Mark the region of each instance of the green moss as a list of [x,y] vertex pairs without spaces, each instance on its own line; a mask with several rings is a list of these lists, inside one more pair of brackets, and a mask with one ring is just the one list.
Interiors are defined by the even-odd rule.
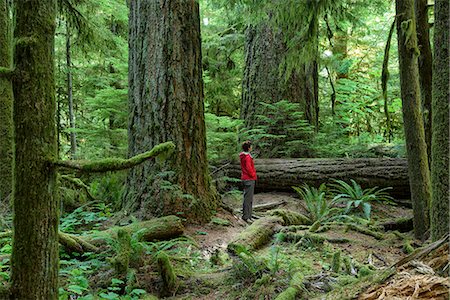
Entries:
[[249,249],[258,249],[262,246],[269,242],[275,232],[276,227],[281,225],[283,223],[283,219],[276,217],[265,217],[258,220],[248,227],[237,236],[237,238],[228,245],[228,250],[232,252],[232,253],[236,253],[236,251],[239,247],[243,247]]
[[163,251],[162,251],[158,254],[157,258],[158,270],[163,281],[164,289],[167,292],[173,291],[176,285],[176,275],[173,267],[171,263],[168,255]]
[[348,224],[348,228],[352,230],[356,231],[363,234],[371,236],[378,240],[382,240],[384,237],[384,235],[383,234],[366,228],[353,224]]
[[278,295],[275,299],[278,300],[295,300],[297,295],[298,291],[296,288],[292,287],[288,287],[287,289]]
[[332,272],[337,273],[341,272],[340,271],[341,265],[341,251],[339,250],[333,254],[332,264],[331,268]]
[[276,209],[269,212],[269,215],[273,216],[277,216],[282,218],[284,222],[284,225],[309,225],[312,223],[310,219],[306,216],[302,214],[289,210],[280,209]]
[[130,233],[125,230],[120,229],[117,234],[118,248],[116,257],[113,259],[113,263],[116,273],[120,276],[126,277],[129,267],[130,258],[132,250],[131,243],[131,237]]
[[411,245],[411,241],[409,240],[405,240],[403,244],[403,249],[404,253],[409,254],[413,253],[415,250],[413,246]]
[[124,170],[138,165],[148,160],[148,159],[172,152],[175,148],[174,142],[166,142],[156,146],[149,151],[132,157],[128,159],[112,158],[103,159],[98,161],[58,161],[54,164],[59,167],[74,169],[87,173],[103,172],[112,171]]

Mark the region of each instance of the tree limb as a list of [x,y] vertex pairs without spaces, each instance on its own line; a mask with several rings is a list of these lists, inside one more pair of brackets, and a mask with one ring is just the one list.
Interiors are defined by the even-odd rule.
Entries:
[[98,173],[110,171],[116,171],[128,169],[140,164],[151,158],[153,158],[164,154],[166,155],[172,152],[175,148],[174,142],[166,142],[161,144],[157,145],[151,150],[147,152],[134,156],[128,159],[112,158],[104,159],[96,161],[83,161],[77,160],[57,161],[52,164],[57,167],[70,169],[74,169],[84,173]]

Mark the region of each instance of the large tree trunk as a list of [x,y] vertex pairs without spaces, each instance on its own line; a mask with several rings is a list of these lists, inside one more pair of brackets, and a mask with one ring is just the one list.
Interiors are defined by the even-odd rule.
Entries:
[[[380,158],[363,158],[359,159],[255,159],[255,166],[258,176],[256,187],[257,191],[293,191],[292,186],[300,186],[305,183],[317,187],[322,183],[331,181],[331,179],[340,179],[344,180],[353,179],[364,187],[392,187],[393,189],[389,191],[393,196],[401,199],[405,199],[409,197],[408,167],[406,159]],[[240,167],[239,163],[234,163],[223,170],[228,177],[235,178],[240,178]]]
[[428,162],[421,108],[419,77],[417,58],[419,52],[417,44],[416,27],[415,21],[413,0],[396,0],[397,27],[400,75],[402,103],[403,116],[410,182],[412,201],[414,213],[414,227],[415,237],[419,239],[424,239],[429,226],[429,205],[431,198],[430,172]]
[[176,145],[175,158],[163,164],[147,163],[130,171],[123,206],[126,211],[138,211],[146,215],[182,214],[192,222],[208,220],[217,204],[217,194],[211,188],[206,155],[206,150],[200,36],[199,5],[197,1],[131,1],[130,6],[129,29],[129,107],[130,111],[129,126],[129,155],[132,156],[145,151],[162,142],[173,141]]
[[445,234],[449,232],[449,100],[450,96],[449,85],[450,76],[449,67],[449,42],[450,44],[449,32],[450,6],[448,0],[435,0],[435,7],[434,46],[434,59],[433,100],[433,115],[432,164],[431,168],[433,193],[431,207],[431,231],[433,240],[437,240]]
[[71,62],[71,44],[70,35],[69,24],[66,24],[66,57],[67,79],[67,94],[69,111],[70,133],[70,148],[71,158],[74,159],[76,158],[76,152],[77,148],[76,139],[76,134],[73,130],[75,129],[75,120],[73,100],[73,90]]
[[15,153],[13,238],[11,288],[13,299],[58,299],[58,226],[59,220],[57,196],[55,192],[56,173],[50,162],[57,159],[57,142],[55,120],[54,42],[56,11],[56,0],[29,0],[27,1],[16,1],[16,25],[14,34],[16,43],[14,57],[16,72],[13,83],[14,95]]
[[318,82],[317,63],[313,62],[304,65],[304,67],[293,72],[286,82],[285,75],[280,72],[280,64],[286,51],[286,46],[283,40],[283,35],[278,31],[266,23],[262,23],[257,25],[250,25],[246,30],[245,53],[245,67],[242,88],[241,119],[243,119],[246,127],[250,129],[254,127],[257,123],[257,115],[263,113],[262,106],[258,103],[263,102],[273,103],[283,100],[287,100],[301,104],[306,118],[311,125],[317,125],[318,95],[318,91],[317,86]]
[[[12,82],[8,76],[3,76],[0,72],[0,201],[4,201],[11,193],[12,189],[13,165],[13,96]],[[12,65],[11,42],[11,24],[9,16],[9,8],[6,0],[2,0],[0,3],[0,68],[10,69]]]
[[430,42],[429,32],[428,5],[427,0],[415,0],[415,14],[417,22],[417,35],[420,54],[418,58],[419,68],[419,76],[421,96],[425,136],[425,140],[427,148],[428,161],[431,163],[431,150],[432,128],[432,67],[433,61]]

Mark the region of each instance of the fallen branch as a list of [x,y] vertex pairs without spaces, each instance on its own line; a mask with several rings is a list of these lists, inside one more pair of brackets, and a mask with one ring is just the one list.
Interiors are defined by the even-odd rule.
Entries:
[[270,210],[277,207],[285,204],[287,202],[284,200],[280,200],[282,201],[273,202],[259,205],[255,205],[253,208],[253,211],[258,211],[260,212]]
[[369,229],[364,228],[360,226],[353,224],[348,224],[348,229],[350,229],[366,235],[371,236],[378,240],[382,240],[384,237],[385,236],[381,233],[376,232]]
[[111,171],[116,171],[128,169],[140,164],[144,162],[149,159],[165,154],[172,152],[175,148],[174,142],[166,142],[156,146],[151,150],[147,152],[137,155],[128,159],[111,158],[95,161],[66,160],[62,161],[57,161],[52,163],[57,167],[77,170],[84,173],[95,173]]

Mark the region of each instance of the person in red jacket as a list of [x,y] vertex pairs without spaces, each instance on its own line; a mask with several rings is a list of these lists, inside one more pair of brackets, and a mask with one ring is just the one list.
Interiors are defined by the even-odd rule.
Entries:
[[243,182],[244,187],[243,204],[243,215],[242,219],[246,222],[249,223],[253,222],[252,215],[252,208],[255,183],[257,179],[256,171],[254,165],[253,158],[250,153],[252,150],[252,145],[250,141],[245,141],[242,145],[243,152],[239,154],[240,158],[241,168],[241,179]]

